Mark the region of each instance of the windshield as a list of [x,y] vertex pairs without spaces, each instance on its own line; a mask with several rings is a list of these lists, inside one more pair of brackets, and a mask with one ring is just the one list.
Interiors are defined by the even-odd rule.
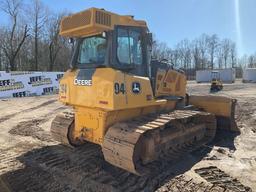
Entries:
[[141,38],[141,34],[140,30],[136,29],[123,28],[119,28],[118,30],[118,34],[117,41],[118,41],[117,54],[118,59],[121,64],[130,64],[141,65],[142,63],[142,53]]
[[107,40],[104,38],[99,36],[95,36],[93,37],[89,37],[82,40],[79,47],[79,51],[78,58],[77,60],[78,64],[103,64],[105,60],[106,51],[107,45]]

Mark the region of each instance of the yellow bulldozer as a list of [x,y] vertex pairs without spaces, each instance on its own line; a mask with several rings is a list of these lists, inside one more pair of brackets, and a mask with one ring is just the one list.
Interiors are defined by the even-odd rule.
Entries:
[[211,78],[211,83],[210,92],[217,92],[222,90],[223,88],[223,84],[220,77],[220,72],[218,71],[212,71],[211,74],[212,80]]
[[56,116],[51,125],[51,132],[54,139],[66,145],[77,146],[90,142],[101,146],[105,160],[111,164],[138,175],[143,175],[148,164],[160,158],[170,151],[179,150],[183,147],[192,143],[200,145],[210,142],[215,136],[217,128],[235,131],[234,114],[236,100],[224,97],[208,96],[194,96],[186,94],[186,76],[183,71],[175,68],[167,62],[162,62],[151,59],[152,43],[152,35],[149,31],[145,21],[135,20],[133,16],[123,16],[109,12],[102,9],[92,8],[63,18],[61,24],[60,35],[70,38],[75,44],[74,52],[71,61],[70,69],[66,72],[60,81],[59,100],[63,103],[73,107],[73,112],[64,112]]

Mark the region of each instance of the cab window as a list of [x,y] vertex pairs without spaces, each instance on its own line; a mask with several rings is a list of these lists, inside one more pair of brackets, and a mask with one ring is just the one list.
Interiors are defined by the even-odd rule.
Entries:
[[137,65],[141,65],[142,63],[142,50],[141,33],[139,29],[125,28],[123,28],[119,27],[117,33],[117,57],[120,64]]
[[79,51],[78,58],[77,60],[78,64],[103,64],[105,60],[107,43],[106,39],[102,37],[98,36],[94,36],[92,37],[84,38],[81,42],[79,47]]

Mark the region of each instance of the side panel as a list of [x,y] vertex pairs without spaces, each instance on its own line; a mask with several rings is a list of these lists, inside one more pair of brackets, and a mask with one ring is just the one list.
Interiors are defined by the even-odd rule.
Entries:
[[185,97],[186,91],[186,76],[183,74],[171,69],[168,70],[158,69],[156,76],[156,80],[155,93],[156,97],[163,96],[180,96]]
[[[86,73],[81,76],[79,70],[72,72],[70,71],[65,74],[60,83],[60,101],[61,101],[69,105],[76,106],[94,108],[100,108],[106,110],[119,110],[123,109],[132,108],[143,107],[153,105],[159,105],[154,98],[149,78],[145,77],[136,76],[127,74],[120,71],[109,68],[98,68],[92,72],[94,74]],[[163,100],[163,105],[166,101]]]

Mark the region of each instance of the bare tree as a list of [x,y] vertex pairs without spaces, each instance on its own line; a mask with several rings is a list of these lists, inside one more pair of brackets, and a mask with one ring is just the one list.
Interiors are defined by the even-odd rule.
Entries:
[[[4,63],[3,59],[4,61],[4,56],[3,51],[2,44],[0,43],[0,70],[2,70],[3,66],[3,61]],[[1,43],[2,41],[2,39],[4,35],[2,28],[0,28],[0,41]]]
[[237,61],[236,44],[229,39],[220,40],[216,34],[210,35],[203,34],[198,38],[190,42],[189,40],[185,39],[179,42],[174,48],[175,49],[170,49],[166,44],[157,41],[153,49],[153,54],[156,58],[161,60],[162,58],[169,59],[171,63],[178,67],[181,67],[189,73],[193,74],[195,70],[204,69],[212,69],[216,67],[221,68],[226,68],[229,66],[236,67]]
[[167,58],[167,53],[170,48],[168,48],[167,44],[162,42],[156,41],[154,41],[153,46],[152,53],[152,57],[159,60],[166,59],[167,59],[166,56]]
[[246,54],[244,55],[238,59],[238,65],[244,68],[245,67],[247,67],[248,61],[248,57]]
[[191,68],[191,55],[190,42],[186,39],[182,40],[179,44],[178,42],[177,49],[180,55],[181,66],[185,69]]
[[228,39],[224,39],[222,43],[223,55],[224,61],[224,65],[226,69],[227,67],[228,61],[230,54],[230,47],[231,41]]
[[[0,70],[4,68],[14,70],[58,70],[62,71],[68,68],[69,60],[72,51],[71,46],[65,38],[59,36],[59,28],[61,17],[65,14],[55,14],[48,11],[47,7],[43,4],[41,0],[37,0],[29,1],[26,22],[30,25],[22,24],[21,20],[22,12],[25,8],[22,4],[23,0],[0,0],[0,9],[10,17],[10,24],[3,26],[0,30]],[[188,71],[192,71],[217,67],[222,68],[241,66],[245,66],[256,67],[256,54],[247,57],[242,59],[238,59],[235,43],[228,39],[220,40],[217,35],[210,35],[202,34],[200,37],[191,41],[185,39],[181,41],[175,46],[171,48],[164,42],[154,41],[152,52],[153,57],[159,60],[168,59],[171,63],[177,67],[181,67]]]
[[220,69],[223,68],[223,62],[224,58],[223,47],[221,46],[219,46],[216,51],[217,59],[218,68]]
[[49,66],[48,70],[52,71],[54,66],[59,52],[62,46],[63,37],[62,39],[59,35],[59,32],[60,22],[63,15],[64,14],[59,14],[61,15],[56,15],[51,18],[49,23],[48,26],[49,50]]
[[207,67],[208,60],[206,56],[207,46],[207,36],[206,34],[202,34],[198,40],[200,55],[201,63],[201,67],[199,68],[204,69]]
[[210,65],[211,69],[214,69],[214,60],[216,53],[216,51],[219,45],[219,40],[217,35],[215,34],[213,35],[208,37],[207,40],[208,46],[208,50],[210,57]]
[[236,67],[237,62],[237,58],[236,45],[233,41],[230,45],[230,50],[231,64],[232,68]]
[[0,72],[2,70],[3,62],[3,56],[2,47],[0,45]]
[[248,67],[251,68],[256,67],[256,54],[254,55],[250,55],[248,58]]
[[47,21],[47,11],[46,7],[42,4],[41,0],[33,0],[32,8],[31,6],[29,10],[28,10],[32,17],[31,16],[32,20],[31,28],[33,29],[32,31],[32,35],[34,39],[34,63],[33,70],[38,70],[39,49],[39,41],[42,36],[43,32],[43,28],[45,24]]
[[2,49],[8,61],[8,63],[6,66],[6,70],[8,70],[10,66],[10,70],[16,70],[16,58],[23,44],[28,36],[28,29],[27,25],[23,26],[21,31],[18,31],[18,17],[21,10],[22,4],[21,0],[3,0],[1,3],[1,10],[3,11],[10,17],[11,21],[11,29],[7,28],[5,29],[4,34],[4,38],[1,39]]
[[191,45],[192,53],[194,62],[194,66],[196,70],[200,69],[200,67],[201,62],[200,55],[199,42],[197,39],[193,41]]

